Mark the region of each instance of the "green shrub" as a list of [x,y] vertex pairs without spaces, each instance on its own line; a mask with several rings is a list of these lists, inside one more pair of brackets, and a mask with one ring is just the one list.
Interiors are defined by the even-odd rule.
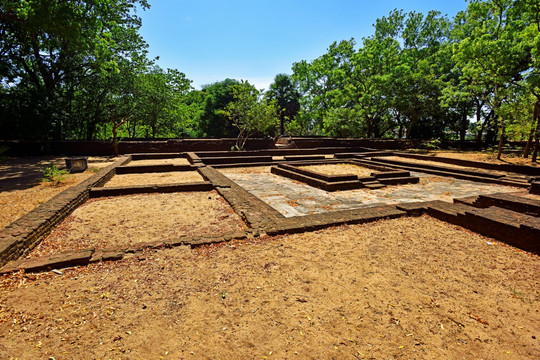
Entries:
[[65,169],[58,169],[55,165],[51,163],[42,167],[43,177],[43,181],[46,182],[52,182],[55,184],[59,184],[65,182],[66,179],[69,174],[69,171]]
[[435,140],[431,140],[423,143],[419,146],[419,148],[427,150],[439,150],[440,148],[441,143],[440,140],[436,139]]

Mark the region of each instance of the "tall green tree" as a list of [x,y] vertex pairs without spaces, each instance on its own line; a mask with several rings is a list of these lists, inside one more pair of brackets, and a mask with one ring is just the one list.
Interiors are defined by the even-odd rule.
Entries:
[[3,0],[0,4],[0,51],[1,60],[0,76],[5,95],[10,106],[9,116],[11,120],[2,119],[2,123],[13,121],[24,124],[25,128],[11,127],[12,136],[56,138],[62,139],[71,136],[69,132],[74,100],[81,84],[89,77],[118,70],[118,59],[144,56],[146,45],[138,33],[141,23],[135,12],[137,8],[148,8],[147,0],[103,0],[83,1],[67,0],[63,1],[49,0]]
[[490,107],[496,117],[499,130],[499,136],[498,159],[500,159],[508,121],[500,106],[515,92],[515,82],[519,80],[522,71],[527,69],[529,61],[529,53],[523,48],[524,44],[520,34],[526,25],[513,0],[491,0],[487,1],[472,1],[467,8],[465,25],[471,29],[466,37],[454,45],[454,61],[462,73],[461,79],[464,88],[471,93],[481,97],[486,105]]
[[175,109],[175,104],[182,101],[181,97],[186,95],[191,88],[191,80],[187,79],[185,75],[178,70],[170,69],[164,70],[157,66],[152,66],[148,71],[138,75],[136,85],[134,102],[137,114],[137,120],[144,129],[146,137],[150,137],[154,138],[158,136],[168,137],[174,134],[175,123],[178,121]]
[[392,97],[392,106],[395,112],[399,116],[400,128],[405,127],[406,131],[405,138],[411,138],[419,121],[426,118],[431,122],[439,120],[443,114],[440,107],[440,88],[435,80],[441,75],[433,64],[441,45],[447,40],[449,28],[449,21],[437,11],[430,11],[425,16],[421,13],[411,12],[407,14],[397,10],[390,13],[388,17],[379,18],[375,25],[375,39],[392,39],[400,44],[400,53],[396,65],[391,69],[388,80],[390,85],[387,89],[387,95]]
[[238,129],[238,134],[236,144],[236,150],[244,150],[247,140],[253,135],[258,133],[262,135],[274,135],[278,122],[278,117],[276,113],[276,101],[274,100],[269,102],[264,99],[263,92],[258,90],[246,81],[241,81],[240,83],[232,86],[233,100],[220,112],[229,118],[234,127]]
[[231,123],[228,117],[223,112],[227,105],[234,100],[233,86],[238,85],[239,81],[232,79],[225,79],[225,80],[211,84],[202,86],[202,91],[205,97],[204,104],[204,109],[200,119],[200,125],[201,131],[204,136],[219,137],[235,137],[237,134],[237,130]]
[[276,101],[277,110],[280,121],[280,135],[284,135],[285,131],[285,122],[294,120],[300,109],[300,94],[293,79],[292,79],[290,75],[284,74],[279,74],[275,76],[274,81],[270,86],[270,88],[266,95],[268,99]]

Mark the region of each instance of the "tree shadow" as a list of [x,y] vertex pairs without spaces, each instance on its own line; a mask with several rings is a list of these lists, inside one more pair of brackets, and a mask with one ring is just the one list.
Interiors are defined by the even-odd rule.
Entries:
[[59,167],[64,167],[65,165],[62,158],[54,157],[42,157],[36,158],[29,157],[27,158],[8,158],[0,160],[0,192],[28,189],[37,186],[42,183],[43,175],[42,168],[48,164],[52,163]]

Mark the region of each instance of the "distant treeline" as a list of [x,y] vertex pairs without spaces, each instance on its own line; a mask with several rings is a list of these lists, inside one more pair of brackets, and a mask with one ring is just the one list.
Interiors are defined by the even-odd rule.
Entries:
[[147,0],[104,0],[84,1],[28,0],[3,0],[0,5],[0,139],[108,139],[114,136],[135,137],[239,137],[238,148],[251,135],[324,135],[345,137],[474,140],[489,143],[505,139],[528,140],[538,150],[540,103],[540,3],[536,0],[498,0],[470,1],[466,9],[451,19],[433,10],[425,14],[396,10],[376,21],[372,35],[357,42],[353,39],[332,43],[326,53],[313,60],[302,60],[292,65],[292,74],[278,74],[267,92],[260,91],[247,82],[228,79],[194,90],[187,76],[178,70],[161,68],[147,55],[147,45],[139,34],[141,21],[134,10],[149,8]]

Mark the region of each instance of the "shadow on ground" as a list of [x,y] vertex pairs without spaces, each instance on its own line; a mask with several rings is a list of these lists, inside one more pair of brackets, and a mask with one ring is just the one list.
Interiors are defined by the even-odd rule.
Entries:
[[0,192],[27,189],[37,186],[42,182],[43,176],[42,168],[48,164],[53,163],[59,168],[66,167],[63,158],[55,157],[29,157],[27,158],[9,158],[0,160]]

